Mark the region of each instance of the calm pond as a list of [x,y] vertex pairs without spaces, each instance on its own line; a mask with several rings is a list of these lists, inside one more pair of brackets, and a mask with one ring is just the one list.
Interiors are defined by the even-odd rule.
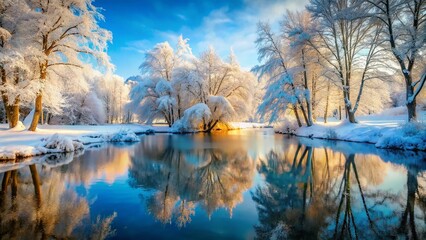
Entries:
[[274,134],[271,129],[258,129],[207,135],[142,135],[140,143],[95,146],[84,153],[41,157],[34,160],[36,164],[23,163],[19,165],[0,164],[0,179],[2,186],[0,197],[0,239],[82,238],[145,239],[320,239],[347,238],[372,239],[399,238],[426,239],[426,170],[425,153],[376,149],[373,145],[304,139]]

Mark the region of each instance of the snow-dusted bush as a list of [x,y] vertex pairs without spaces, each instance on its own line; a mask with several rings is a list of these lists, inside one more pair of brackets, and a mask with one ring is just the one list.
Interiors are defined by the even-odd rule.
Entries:
[[155,130],[151,128],[150,128],[146,130],[145,133],[147,135],[154,135],[155,134]]
[[408,123],[398,128],[388,132],[388,133],[380,138],[379,139],[376,144],[376,147],[383,148],[392,148],[414,150],[426,150],[426,125],[419,123]]
[[81,142],[73,140],[70,138],[56,133],[47,139],[42,145],[44,147],[48,149],[54,150],[57,152],[73,152],[77,150],[85,148]]
[[121,129],[119,132],[108,135],[105,135],[104,137],[107,142],[136,142],[140,141],[140,139],[133,131],[125,129]]
[[334,129],[328,128],[326,131],[325,135],[326,139],[334,140],[338,139],[338,135],[336,131]]
[[295,118],[288,117],[290,118],[287,118],[281,122],[279,124],[276,128],[278,133],[288,133],[292,134],[296,132],[296,131],[299,127]]
[[206,104],[202,103],[198,103],[191,107],[186,110],[185,109],[184,115],[182,118],[175,122],[172,128],[174,132],[192,132],[197,131],[201,129],[205,123],[209,122],[212,116],[210,109]]
[[221,96],[209,96],[207,100],[207,105],[210,109],[212,115],[211,117],[212,121],[225,121],[223,122],[230,121],[234,117],[235,113],[234,109],[230,102],[225,97]]

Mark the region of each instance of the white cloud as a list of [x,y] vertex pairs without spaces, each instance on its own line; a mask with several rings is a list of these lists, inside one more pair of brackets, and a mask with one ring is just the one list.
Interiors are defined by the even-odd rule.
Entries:
[[[179,35],[184,34],[184,38],[191,38],[190,44],[195,54],[199,53],[205,50],[210,46],[214,47],[216,51],[221,57],[225,58],[229,55],[229,51],[232,47],[240,63],[244,68],[249,69],[257,64],[257,50],[255,45],[257,25],[258,21],[267,21],[275,25],[279,22],[286,10],[303,10],[309,0],[274,0],[270,1],[260,0],[246,0],[244,9],[237,10],[231,10],[226,7],[212,10],[208,15],[204,17],[199,27],[195,28],[189,28],[184,26],[178,31],[155,31],[156,39],[162,39],[158,42],[167,41],[172,44],[176,43]],[[129,48],[141,52],[153,47],[155,43],[143,40],[127,44]],[[175,14],[179,18],[189,20],[190,16]]]
[[187,17],[182,14],[176,14],[176,18],[177,17],[182,20],[186,21],[187,19]]
[[135,51],[143,54],[147,50],[151,48],[152,44],[152,42],[148,40],[137,40],[139,41],[135,41],[127,42],[125,47],[122,48],[122,50],[129,51]]
[[286,10],[303,10],[308,0],[293,1],[293,0],[282,1],[246,0],[246,7],[241,10],[233,12],[226,8],[217,9],[211,12],[204,20],[201,26],[193,31],[201,38],[195,46],[195,52],[204,50],[209,46],[213,46],[222,57],[226,57],[229,53],[229,49],[232,47],[241,65],[248,69],[257,64],[257,51],[255,43],[257,23],[260,21],[267,21],[275,24],[279,22]]

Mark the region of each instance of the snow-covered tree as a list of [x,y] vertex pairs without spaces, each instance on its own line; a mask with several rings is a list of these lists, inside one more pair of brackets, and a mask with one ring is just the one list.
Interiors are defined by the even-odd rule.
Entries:
[[102,20],[102,16],[96,7],[92,5],[93,0],[53,0],[47,1],[31,0],[27,0],[33,20],[27,24],[27,28],[32,32],[31,46],[38,50],[37,54],[38,58],[39,80],[41,87],[37,94],[35,101],[35,110],[33,119],[29,130],[35,131],[40,117],[42,113],[43,93],[46,88],[45,84],[50,81],[55,70],[59,66],[71,66],[81,70],[84,60],[83,55],[92,57],[97,60],[100,65],[110,68],[109,59],[106,53],[107,42],[111,40],[111,33],[108,31],[99,27],[98,20]]
[[[244,119],[250,115],[251,104],[253,95],[250,90],[254,88],[256,82],[254,76],[241,68],[232,52],[227,62],[223,61],[212,48],[202,53],[198,58],[193,55],[187,39],[180,36],[175,50],[167,42],[158,44],[151,50],[147,51],[144,62],[142,63],[141,68],[143,74],[138,82],[132,87],[130,96],[132,100],[131,104],[137,111],[141,121],[151,123],[157,119],[164,119],[171,127],[177,120],[182,119],[176,126],[186,123],[189,130],[196,126],[201,128],[195,130],[211,131],[219,122],[228,121],[232,118]],[[186,111],[198,103],[202,103],[203,109],[209,108],[208,114],[210,118],[203,118],[205,122],[199,125],[191,123],[196,110]]]
[[298,112],[298,108],[300,108],[306,123],[308,126],[310,124],[305,107],[302,103],[301,96],[303,92],[296,86],[294,78],[295,69],[291,69],[289,63],[290,59],[288,54],[286,54],[286,48],[284,39],[280,36],[275,34],[268,23],[258,23],[258,37],[256,41],[258,52],[258,59],[261,64],[253,68],[253,71],[257,73],[260,78],[267,78],[266,90],[262,104],[259,105],[258,111],[262,118],[266,118],[270,122],[276,121],[290,109],[292,109],[300,127],[302,124]]
[[385,56],[381,43],[382,43],[381,33],[384,27],[379,22],[369,19],[362,18],[369,12],[368,6],[363,1],[357,0],[311,0],[308,8],[319,25],[317,33],[318,37],[311,42],[314,48],[327,62],[334,77],[329,78],[341,88],[346,113],[350,122],[356,123],[355,114],[358,108],[366,82],[371,81],[385,80],[389,74],[389,67],[384,60]]
[[162,43],[158,43],[152,50],[148,50],[145,54],[145,58],[143,63],[141,64],[140,69],[143,73],[152,77],[161,78],[166,80],[170,82],[172,79],[173,71],[176,64],[177,58],[173,49],[167,41]]
[[157,78],[152,79],[144,78],[142,81],[132,88],[130,93],[130,97],[132,100],[132,107],[139,116],[139,120],[143,122],[150,123],[157,119],[163,119],[171,126],[175,120],[175,116],[176,100],[173,96],[174,91],[171,84],[167,81],[163,79]]
[[124,122],[127,114],[125,108],[128,101],[130,88],[124,81],[124,79],[117,75],[111,74],[106,75],[98,76],[94,83],[97,95],[102,101],[107,123],[120,123]]
[[396,61],[404,80],[406,91],[406,104],[408,112],[408,121],[416,121],[417,117],[416,110],[416,100],[423,88],[426,82],[426,67],[424,54],[426,45],[426,0],[366,0],[366,5],[373,9],[372,14],[368,16],[379,20],[384,26],[385,38],[387,43],[386,46],[390,51]]
[[196,66],[194,71],[195,79],[191,82],[191,86],[188,90],[193,96],[197,102],[205,103],[209,106],[213,116],[218,110],[221,114],[216,114],[217,117],[213,117],[204,130],[210,131],[218,122],[226,122],[226,119],[237,118],[244,119],[250,115],[251,103],[253,96],[252,90],[255,86],[255,77],[250,73],[241,69],[232,50],[228,62],[224,62],[215,52],[213,48],[210,48],[201,54],[194,64]]
[[298,79],[300,74],[302,89],[303,89],[302,96],[306,103],[307,121],[307,125],[309,126],[313,124],[313,110],[316,102],[314,100],[315,96],[311,95],[316,93],[316,84],[319,74],[316,66],[319,62],[319,57],[311,47],[309,44],[310,40],[315,37],[316,25],[312,21],[310,14],[306,12],[293,12],[287,11],[287,12],[282,23],[283,38],[287,38],[290,43],[290,49],[289,54],[293,57],[292,60],[295,68],[297,68],[295,75]]
[[180,36],[175,50],[173,49],[168,42],[159,43],[152,49],[147,51],[143,62],[140,67],[142,74],[142,81],[131,90],[131,97],[134,107],[139,107],[139,120],[150,123],[158,118],[162,118],[171,126],[176,120],[180,118],[187,105],[185,93],[187,89],[187,85],[188,78],[187,74],[190,67],[189,59],[192,60],[192,53],[187,40]]
[[20,105],[32,101],[35,93],[39,87],[33,80],[37,73],[31,66],[35,63],[34,50],[28,43],[28,37],[32,34],[31,30],[25,27],[31,19],[29,14],[30,10],[26,1],[9,0],[0,1],[0,77],[1,75],[0,91],[7,119],[11,128],[15,127],[19,121]]

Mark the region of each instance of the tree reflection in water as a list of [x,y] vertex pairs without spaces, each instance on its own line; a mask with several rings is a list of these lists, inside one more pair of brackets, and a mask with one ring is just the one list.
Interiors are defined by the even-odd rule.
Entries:
[[[21,165],[3,166],[0,170],[1,191],[0,196],[0,238],[17,238],[23,235],[30,239],[57,238],[83,238],[102,237],[111,232],[111,222],[115,215],[105,219],[90,219],[90,214],[106,208],[109,215],[116,210],[121,217],[114,220],[118,238],[158,237],[201,238],[215,237],[273,239],[426,239],[426,217],[425,172],[426,166],[425,157],[426,153],[379,150],[370,145],[338,142],[322,142],[306,139],[286,138],[280,135],[267,136],[259,135],[196,135],[166,135],[144,136],[141,142],[130,147],[112,146],[100,150],[88,151],[83,155],[72,158],[67,157],[64,165],[61,157],[43,161],[43,165],[26,166],[20,169],[12,169]],[[133,211],[135,196],[142,196],[141,211]],[[146,219],[146,211],[158,222],[174,226],[165,228]],[[203,211],[209,217],[219,209],[223,209],[206,226]],[[89,207],[87,198],[97,198]],[[189,228],[177,230],[191,223],[191,218],[194,223]],[[229,219],[222,218],[229,213]],[[145,221],[131,221],[136,218]],[[136,206],[141,203],[136,198]]]
[[252,184],[254,173],[254,163],[243,150],[233,149],[196,147],[192,148],[178,147],[172,136],[168,136],[164,143],[155,146],[143,144],[136,154],[137,158],[133,158],[129,173],[131,186],[154,190],[154,192],[146,201],[148,211],[158,220],[164,223],[176,222],[177,226],[182,227],[191,221],[191,216],[195,213],[194,208],[198,205],[204,209],[209,216],[218,208],[226,208],[230,215],[237,204],[243,201],[243,194]]
[[67,187],[64,181],[62,181],[63,174],[58,171],[42,169],[37,169],[36,165],[33,164],[27,167],[8,171],[3,173],[1,185],[0,198],[0,239],[40,239],[63,238],[74,238],[81,239],[85,238],[98,239],[103,239],[113,233],[110,226],[111,222],[115,218],[115,214],[107,218],[103,219],[98,218],[96,222],[92,225],[88,223],[90,235],[86,236],[83,222],[87,223],[89,216],[89,206],[86,199],[78,196],[72,189]]
[[[260,160],[257,167],[260,174],[264,176],[266,184],[262,186],[257,187],[251,196],[257,205],[260,223],[255,228],[257,239],[373,239],[394,238],[423,239],[425,235],[425,199],[424,188],[419,186],[419,177],[425,183],[419,166],[409,165],[404,165],[407,169],[407,187],[396,192],[380,189],[379,185],[384,181],[384,176],[376,176],[386,172],[387,165],[378,156],[368,155],[344,154],[325,149],[299,145],[288,148],[281,153],[271,151],[266,158]],[[419,223],[423,227],[415,228]]]
[[424,186],[419,186],[419,179],[423,179],[422,183],[425,184],[424,173],[420,173],[419,169],[415,167],[410,167],[412,168],[408,168],[407,175],[407,194],[405,206],[400,222],[398,233],[406,236],[413,239],[422,239],[426,236],[425,229],[416,230],[416,218],[418,218],[426,223],[426,219],[423,218],[423,220],[417,215],[416,217],[416,204],[418,204],[422,212],[423,216],[425,216],[426,208],[426,196]]

